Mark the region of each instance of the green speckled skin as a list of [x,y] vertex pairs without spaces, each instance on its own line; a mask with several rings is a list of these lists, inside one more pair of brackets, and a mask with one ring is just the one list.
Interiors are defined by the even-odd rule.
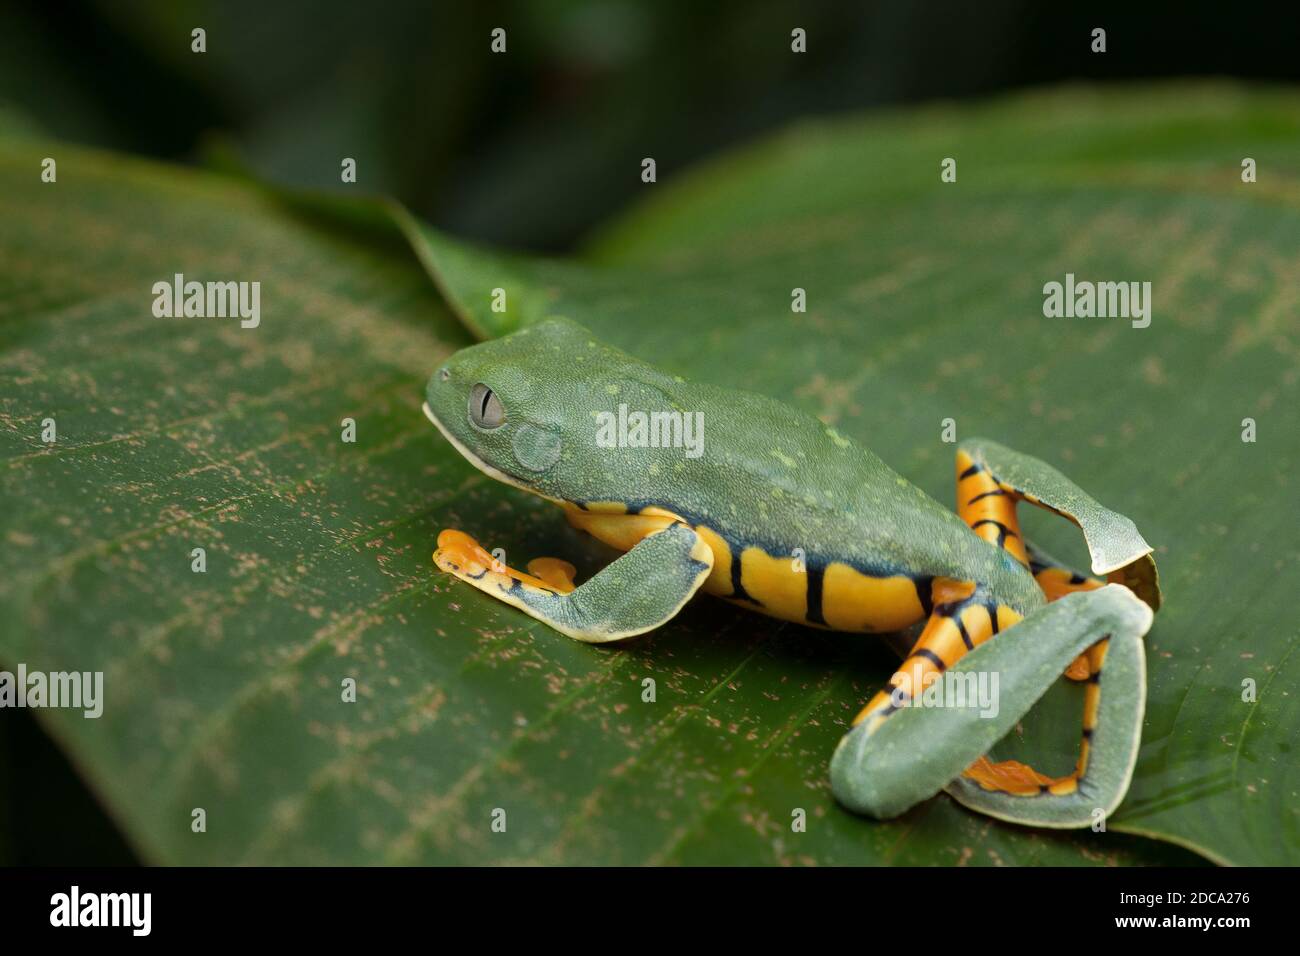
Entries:
[[[959,517],[893,471],[872,452],[840,436],[817,419],[764,396],[683,381],[593,339],[587,331],[568,321],[550,320],[500,339],[487,341],[457,353],[431,377],[426,392],[427,405],[445,431],[516,485],[555,500],[575,502],[614,501],[658,506],[716,530],[733,545],[758,546],[774,556],[787,556],[802,548],[810,564],[840,561],[872,575],[902,574],[918,579],[942,576],[981,582],[993,597],[1026,615],[1045,603],[1029,571],[1001,549],[975,535]],[[616,411],[621,402],[631,410],[703,413],[703,455],[688,459],[680,448],[609,449],[597,446],[597,414]],[[491,386],[506,409],[506,425],[491,431],[476,428],[466,417],[466,399],[478,381]],[[554,460],[541,471],[528,467]]]

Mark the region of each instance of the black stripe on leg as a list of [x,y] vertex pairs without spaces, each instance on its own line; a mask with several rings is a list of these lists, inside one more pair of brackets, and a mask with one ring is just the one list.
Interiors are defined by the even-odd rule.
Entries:
[[996,496],[1005,496],[1008,494],[1004,490],[998,489],[981,493],[971,498],[966,505],[970,505],[984,498]]
[[976,522],[971,525],[972,530],[986,524],[991,524],[995,526],[999,529],[999,534],[997,544],[1001,547],[1005,547],[1005,542],[1008,537],[1019,537],[1016,532],[1011,530],[1001,522],[991,519],[983,519]]
[[930,661],[938,667],[940,671],[946,670],[946,664],[938,655],[927,649],[923,648],[914,651],[911,656],[924,658]]
[[960,614],[955,614],[951,619],[955,624],[965,645],[968,650],[974,650],[974,645],[965,626]]
[[958,476],[958,481],[963,480],[974,475],[982,472],[985,470],[983,466],[979,464],[973,464],[969,467]]

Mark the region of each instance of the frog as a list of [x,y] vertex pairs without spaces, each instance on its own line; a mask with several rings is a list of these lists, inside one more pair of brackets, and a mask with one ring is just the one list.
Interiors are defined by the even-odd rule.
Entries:
[[[1144,640],[1161,601],[1153,550],[1129,518],[1105,508],[1054,467],[989,439],[955,442],[956,510],[950,510],[885,464],[875,453],[812,414],[770,396],[684,379],[609,346],[568,318],[552,317],[456,351],[433,371],[425,387],[423,411],[449,444],[474,467],[497,482],[559,505],[570,525],[613,547],[618,556],[580,584],[570,561],[542,556],[514,569],[461,529],[442,529],[432,559],[438,569],[578,641],[599,645],[628,639],[665,625],[701,591],[749,611],[811,628],[881,636],[904,658],[886,684],[860,708],[829,759],[830,791],[847,810],[885,821],[943,792],[971,810],[1011,823],[1048,828],[1097,827],[1124,800],[1137,758],[1146,696]],[[1061,677],[1084,684],[1082,728],[1073,772],[1053,775],[1016,760],[994,760],[989,753]],[[1093,573],[1076,572],[1024,539],[1017,516],[1019,504],[1042,508],[1073,523],[1083,534]],[[938,684],[972,687],[982,677],[996,679],[996,707],[978,707],[929,692]],[[692,443],[682,440],[682,422],[696,425]]]

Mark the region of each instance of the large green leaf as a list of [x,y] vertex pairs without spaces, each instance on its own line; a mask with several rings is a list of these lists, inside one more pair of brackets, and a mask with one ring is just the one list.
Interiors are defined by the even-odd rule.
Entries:
[[[548,312],[564,313],[633,352],[718,383],[761,390],[801,405],[865,442],[941,501],[952,499],[952,448],[940,441],[942,419],[953,417],[961,437],[983,434],[1058,464],[1103,501],[1129,515],[1156,546],[1167,602],[1148,638],[1150,697],[1142,750],[1133,787],[1111,828],[1164,838],[1228,863],[1300,863],[1300,771],[1291,749],[1300,729],[1300,627],[1289,604],[1300,588],[1300,511],[1294,504],[1300,449],[1297,393],[1300,380],[1300,97],[1219,87],[1110,92],[1065,91],[960,110],[944,108],[873,120],[809,123],[703,170],[624,217],[594,248],[591,264],[526,261],[471,252],[404,220],[470,325],[501,332]],[[1044,318],[1042,285],[1069,272],[1081,279],[1151,281],[1155,308],[1149,329],[1119,319]],[[1049,552],[1086,557],[1071,526],[1025,517]],[[1046,723],[1069,720],[1078,703],[1061,694]],[[507,288],[512,312],[491,312],[489,289]],[[942,158],[958,158],[958,182],[940,183]],[[808,313],[790,313],[793,287],[807,289]],[[1258,161],[1259,182],[1241,182],[1242,157]],[[1242,442],[1243,418],[1257,420],[1259,441]]]
[[[431,434],[417,409],[424,376],[448,350],[468,342],[409,251],[363,219],[321,219],[236,183],[48,145],[0,146],[0,273],[4,566],[0,660],[42,670],[105,670],[109,702],[98,722],[63,711],[38,711],[145,859],[164,862],[372,861],[1081,863],[1182,861],[1176,850],[1114,831],[1152,833],[1231,862],[1283,861],[1296,856],[1295,772],[1284,751],[1296,729],[1294,627],[1277,595],[1296,591],[1295,512],[1282,506],[1295,457],[1294,277],[1278,264],[1296,244],[1296,188],[1273,168],[1300,156],[1295,114],[1287,104],[1211,92],[1128,104],[1076,95],[983,110],[803,128],[697,176],[623,220],[587,264],[527,261],[464,248],[398,217],[452,306],[483,333],[560,310],[618,344],[697,377],[769,391],[837,421],[934,494],[950,498],[951,448],[939,442],[940,418],[1055,461],[1104,502],[1129,514],[1159,550],[1168,601],[1150,637],[1152,700],[1136,786],[1107,834],[1045,834],[993,823],[939,798],[888,825],[850,816],[830,800],[825,763],[848,718],[889,672],[890,656],[868,639],[808,632],[701,600],[659,633],[617,649],[580,646],[432,571],[428,555],[438,528],[457,525],[517,555],[564,554],[588,571],[607,556],[544,505],[482,478]],[[1156,283],[1156,318],[1149,330],[1041,318],[1039,286],[1067,270]],[[263,325],[246,331],[227,320],[155,320],[150,285],[179,270],[194,278],[262,280]],[[1237,153],[1255,155],[1268,179],[1235,194]],[[959,156],[959,184],[938,187],[938,159]],[[1068,531],[1032,525],[1050,551],[1068,550]],[[59,184],[38,182],[42,155],[59,156]],[[790,287],[808,288],[810,313],[789,314]],[[1259,444],[1238,441],[1243,416],[1260,419]],[[491,314],[487,294],[508,288],[512,312]],[[1258,679],[1258,704],[1239,704],[1242,677]],[[57,418],[59,443],[40,444],[40,421]],[[192,547],[208,548],[208,573],[190,572]],[[342,417],[358,420],[357,444],[339,441]],[[340,702],[342,678],[358,680],[359,703]],[[190,832],[193,807],[208,811],[208,833]],[[808,833],[790,832],[791,811],[808,810]],[[645,676],[658,679],[657,703],[640,701]],[[507,833],[490,832],[495,807],[508,811]]]

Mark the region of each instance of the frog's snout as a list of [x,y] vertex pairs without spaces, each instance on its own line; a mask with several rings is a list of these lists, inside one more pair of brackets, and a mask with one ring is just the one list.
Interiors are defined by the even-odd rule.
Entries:
[[432,419],[431,408],[440,407],[446,399],[447,392],[450,388],[451,372],[450,365],[441,365],[429,377],[424,388],[424,410],[426,415]]

